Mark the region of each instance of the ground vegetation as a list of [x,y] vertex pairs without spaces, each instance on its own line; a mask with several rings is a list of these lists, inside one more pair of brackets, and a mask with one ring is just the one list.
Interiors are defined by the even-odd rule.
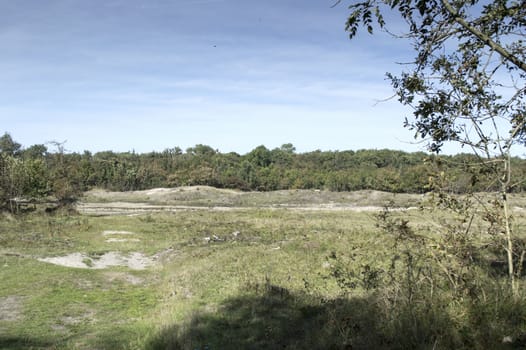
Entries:
[[[64,144],[33,145],[26,148],[17,143],[6,133],[0,147],[0,202],[3,208],[14,209],[12,199],[35,200],[54,199],[67,204],[78,198],[82,192],[95,188],[117,191],[127,191],[142,190],[160,187],[173,187],[202,185],[246,191],[269,191],[295,189],[315,189],[333,191],[377,190],[398,193],[424,193],[430,190],[429,183],[438,159],[441,163],[441,170],[447,173],[450,179],[449,190],[454,193],[465,193],[469,191],[486,191],[498,188],[487,170],[473,165],[478,158],[468,154],[438,156],[422,152],[412,153],[390,150],[318,151],[297,153],[291,143],[271,150],[261,145],[247,154],[221,153],[208,146],[197,145],[184,151],[177,147],[158,152],[145,153],[104,151],[93,154],[88,151],[82,153],[66,152]],[[510,161],[514,168],[511,181],[518,183],[511,191],[520,192],[526,188],[526,183],[520,181],[526,176],[526,162],[513,156]]]

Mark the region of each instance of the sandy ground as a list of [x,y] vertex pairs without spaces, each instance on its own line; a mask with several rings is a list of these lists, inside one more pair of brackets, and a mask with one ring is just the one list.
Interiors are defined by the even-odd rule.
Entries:
[[94,257],[78,252],[72,253],[62,256],[42,258],[38,258],[39,261],[72,268],[99,269],[103,269],[115,266],[124,266],[134,270],[143,270],[152,265],[153,265],[153,260],[139,252],[135,252],[127,255],[115,251],[106,253],[100,256]]
[[132,215],[153,212],[168,212],[198,210],[226,211],[252,209],[281,209],[311,211],[375,211],[382,210],[385,205],[402,208],[407,211],[409,207],[417,207],[425,196],[416,194],[394,194],[386,192],[368,190],[351,192],[332,192],[316,190],[286,190],[267,192],[244,192],[228,189],[220,189],[207,186],[191,186],[193,187],[159,188],[141,191],[115,192],[96,189],[87,192],[77,206],[79,212],[89,215]]
[[[134,270],[143,270],[154,264],[154,259],[146,256],[139,252],[135,252],[125,255],[116,251],[112,251],[104,254],[95,256],[86,254],[81,252],[76,252],[61,256],[38,258],[39,261],[72,268],[97,269],[103,269],[115,266],[124,266]],[[105,242],[111,243],[115,242],[140,241],[139,239],[133,238],[119,238],[133,236],[135,233],[128,231],[104,230],[101,235],[106,238]]]
[[[145,203],[115,202],[107,203],[79,203],[76,208],[81,214],[98,216],[111,215],[128,215],[141,214],[153,212],[201,211],[233,211],[255,209],[249,207],[201,206],[165,205],[157,205]],[[274,210],[283,209],[301,211],[340,211],[369,212],[380,211],[385,208],[381,206],[366,206],[346,205],[322,204],[309,206],[285,205],[260,207],[257,209],[267,209]],[[390,210],[397,211],[415,210],[418,207],[409,207],[405,208],[390,208]]]

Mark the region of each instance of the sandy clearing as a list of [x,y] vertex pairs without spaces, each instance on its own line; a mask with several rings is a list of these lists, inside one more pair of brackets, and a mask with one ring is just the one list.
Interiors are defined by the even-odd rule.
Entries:
[[142,200],[153,200],[158,201],[169,200],[175,197],[183,196],[185,198],[189,196],[193,198],[209,195],[218,196],[235,196],[244,192],[232,189],[221,189],[208,186],[181,186],[183,187],[167,188],[156,188],[145,190],[119,192],[100,189],[93,189],[84,193],[88,197],[95,198],[99,200],[108,201],[106,200],[112,201],[112,199],[119,198],[125,201],[131,199],[144,198]]
[[[80,213],[88,215],[104,216],[117,215],[129,215],[154,212],[200,211],[231,211],[254,210],[280,210],[282,209],[300,211],[342,211],[365,212],[376,212],[385,209],[381,206],[349,206],[329,204],[323,205],[301,206],[290,205],[266,206],[256,208],[250,207],[198,206],[164,205],[156,205],[144,203],[113,202],[107,203],[79,203],[76,208]],[[389,208],[393,211],[405,211],[419,209],[416,207],[410,207],[406,208]]]
[[106,230],[102,232],[103,237],[104,236],[111,235],[132,235],[136,234],[134,232],[126,231],[107,230]]
[[[81,213],[87,215],[101,216],[124,215],[137,215],[149,213],[162,212],[195,211],[238,211],[261,210],[280,210],[303,211],[327,211],[331,212],[338,211],[361,212],[378,212],[384,210],[385,206],[368,206],[350,205],[328,204],[322,204],[306,206],[283,204],[271,206],[251,207],[202,206],[163,205],[158,205],[143,203],[112,202],[108,203],[78,203],[77,210]],[[390,207],[389,210],[401,212],[418,210],[418,207],[413,206],[409,207]],[[516,206],[512,209],[517,212],[522,212],[526,209]]]
[[105,240],[105,242],[110,243],[130,242],[140,242],[140,239],[127,239],[113,238],[109,238]]
[[[147,190],[144,192],[148,195],[154,195],[166,193],[170,193],[174,191],[173,190],[169,188],[156,188],[148,190]],[[140,194],[140,191],[136,191],[139,192]]]
[[39,261],[72,268],[97,269],[103,269],[115,266],[124,266],[134,270],[143,270],[152,265],[153,265],[153,260],[138,252],[133,252],[126,256],[118,252],[109,252],[102,255],[100,257],[94,258],[80,252],[76,252],[64,256],[41,258],[38,259]]

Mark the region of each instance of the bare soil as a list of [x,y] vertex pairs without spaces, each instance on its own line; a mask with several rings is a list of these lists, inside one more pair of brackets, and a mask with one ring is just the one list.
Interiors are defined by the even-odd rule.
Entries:
[[90,257],[89,255],[79,252],[72,253],[62,256],[39,258],[39,261],[72,268],[95,269],[104,269],[109,267],[120,266],[128,267],[133,270],[143,270],[152,265],[153,265],[153,260],[139,252],[135,252],[125,255],[119,252],[112,251],[104,254],[96,258]]
[[[348,192],[334,192],[318,190],[284,190],[268,192],[245,192],[228,189],[221,189],[205,186],[191,186],[193,187],[159,188],[141,191],[115,192],[97,189],[86,192],[83,198],[77,205],[77,210],[82,214],[99,216],[108,215],[138,215],[154,212],[171,212],[197,210],[225,211],[249,209],[282,209],[306,211],[347,211],[364,212],[379,211],[386,207],[400,211],[412,210],[425,205],[430,198],[428,194],[413,194],[401,193],[397,194],[379,191],[367,190]],[[522,212],[526,206],[526,194],[510,194],[510,204],[516,212]],[[481,194],[482,198],[488,194]]]
[[264,192],[244,192],[227,189],[220,189],[204,186],[194,186],[194,187],[160,188],[142,191],[118,192],[113,192],[101,190],[93,190],[86,193],[82,201],[78,203],[77,210],[83,214],[92,215],[138,215],[151,212],[171,212],[197,210],[227,211],[258,208],[263,209],[283,209],[309,211],[378,211],[389,205],[397,210],[407,210],[417,208],[424,199],[424,195],[412,194],[395,194],[378,191],[334,192],[314,190],[295,190]]

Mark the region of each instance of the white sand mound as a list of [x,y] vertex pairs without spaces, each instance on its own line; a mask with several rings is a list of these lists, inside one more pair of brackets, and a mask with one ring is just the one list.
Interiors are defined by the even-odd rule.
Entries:
[[[176,190],[169,188],[155,188],[148,190],[142,192],[144,192],[148,195],[153,195],[169,193],[176,191]],[[139,192],[138,190],[137,192]]]
[[120,231],[110,230],[106,230],[102,232],[103,237],[104,236],[111,235],[134,235],[135,233],[128,231]]
[[113,238],[109,238],[105,240],[105,242],[110,243],[128,242],[140,242],[140,240],[138,239],[125,239]]
[[114,266],[124,266],[134,270],[143,270],[152,265],[153,263],[152,259],[145,256],[141,253],[135,252],[125,256],[118,252],[109,252],[95,258],[79,252],[75,252],[64,256],[43,258],[37,259],[40,261],[57,265],[74,268],[97,269],[103,269]]
[[[103,237],[104,236],[120,236],[135,235],[135,232],[125,231],[106,230],[102,232]],[[113,237],[105,239],[107,240],[104,241],[108,243],[131,242],[140,242],[140,239],[132,238],[131,239],[125,238],[118,238]]]

